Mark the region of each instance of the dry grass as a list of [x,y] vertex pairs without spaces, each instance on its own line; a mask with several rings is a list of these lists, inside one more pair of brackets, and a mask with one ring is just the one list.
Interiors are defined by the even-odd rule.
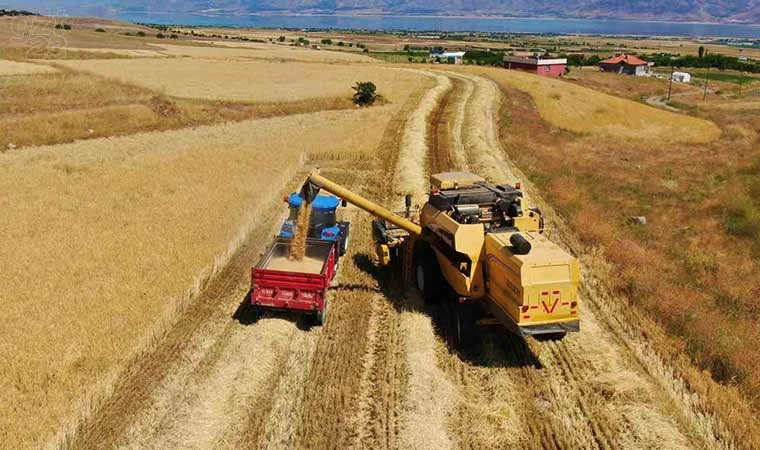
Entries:
[[47,73],[55,72],[55,69],[49,66],[29,63],[6,60],[0,60],[0,76],[19,75],[25,75]]
[[719,137],[721,131],[714,123],[685,115],[671,113],[563,81],[516,71],[480,69],[473,69],[478,73],[486,73],[496,81],[505,83],[530,94],[544,119],[559,128],[583,135],[641,141],[673,143],[679,142],[702,143],[713,141]]
[[[632,100],[640,101],[643,96],[658,96],[667,95],[670,80],[651,77],[626,76],[607,72],[601,72],[598,67],[594,67],[572,68],[571,72],[567,78],[585,87],[616,96],[628,98]],[[677,95],[698,91],[701,95],[700,87],[674,82],[672,86],[672,94]]]
[[2,248],[2,260],[7,274],[2,286],[2,313],[6,326],[2,338],[2,353],[13,356],[2,376],[2,403],[15,413],[3,416],[0,432],[3,442],[13,448],[41,443],[57,429],[60,420],[71,413],[71,405],[88,399],[88,387],[119,367],[151,328],[175,308],[174,300],[206,269],[222,264],[240,230],[255,217],[259,203],[273,198],[298,165],[307,147],[318,141],[335,151],[353,153],[365,147],[373,132],[356,135],[355,130],[388,118],[389,107],[353,112],[334,112],[100,140],[6,154],[0,158],[1,183],[3,189],[1,230],[7,241]]
[[353,92],[350,87],[357,81],[372,80],[378,87],[378,91],[392,102],[402,99],[396,93],[405,91],[404,87],[414,75],[394,69],[365,65],[355,66],[306,63],[252,62],[238,61],[234,62],[188,59],[131,59],[128,64],[114,60],[65,61],[60,63],[75,70],[79,70],[160,91],[176,97],[251,102],[278,102],[341,96],[350,97]]

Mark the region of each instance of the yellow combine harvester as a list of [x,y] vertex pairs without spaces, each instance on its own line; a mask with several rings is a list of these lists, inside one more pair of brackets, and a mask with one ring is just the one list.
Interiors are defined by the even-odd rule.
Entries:
[[580,274],[579,261],[543,236],[543,220],[538,209],[528,207],[518,186],[488,184],[482,177],[462,172],[449,172],[432,175],[430,196],[416,219],[410,210],[409,196],[405,213],[394,213],[326,179],[315,172],[308,177],[300,195],[309,202],[322,188],[379,217],[373,223],[378,263],[400,267],[405,279],[413,280],[428,302],[449,302],[454,312],[454,341],[467,344],[472,339],[476,318],[484,312],[490,314],[516,334],[561,338],[569,331],[579,331],[579,308],[578,293]]

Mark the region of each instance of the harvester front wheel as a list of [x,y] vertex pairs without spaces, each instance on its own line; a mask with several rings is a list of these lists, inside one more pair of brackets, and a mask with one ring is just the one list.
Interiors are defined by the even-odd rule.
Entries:
[[414,268],[414,273],[416,285],[423,297],[426,303],[433,304],[440,301],[443,291],[442,287],[445,282],[442,275],[436,259],[432,251],[426,250],[420,252],[419,256],[415,259]]

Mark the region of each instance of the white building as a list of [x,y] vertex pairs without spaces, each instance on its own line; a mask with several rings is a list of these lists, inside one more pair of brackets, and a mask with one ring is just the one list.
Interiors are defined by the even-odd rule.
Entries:
[[435,58],[439,59],[441,63],[456,64],[463,64],[463,58],[466,52],[461,52],[454,52],[432,53],[430,54],[430,58]]
[[691,76],[689,73],[683,72],[673,72],[672,75],[672,80],[677,82],[684,83],[690,83],[691,81]]

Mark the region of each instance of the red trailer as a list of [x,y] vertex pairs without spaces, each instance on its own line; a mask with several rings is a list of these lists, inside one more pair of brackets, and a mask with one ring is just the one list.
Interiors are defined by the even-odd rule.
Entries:
[[313,315],[318,326],[324,324],[328,310],[326,297],[328,288],[337,271],[339,259],[338,241],[327,241],[319,239],[307,239],[305,257],[301,261],[290,260],[291,239],[277,237],[264,254],[258,264],[252,268],[252,288],[250,298],[252,307],[263,310],[267,309],[287,311],[296,311]]

